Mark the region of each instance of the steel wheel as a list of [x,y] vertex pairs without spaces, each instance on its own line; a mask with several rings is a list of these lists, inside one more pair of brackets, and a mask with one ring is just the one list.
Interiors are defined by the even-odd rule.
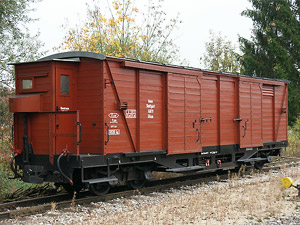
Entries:
[[263,162],[255,162],[254,167],[259,170],[261,170],[263,167],[265,163]]
[[91,184],[89,185],[89,189],[90,193],[95,194],[93,195],[97,195],[99,196],[104,195],[108,193],[111,187],[109,184],[110,183],[104,182],[106,183],[97,183]]
[[129,180],[131,181],[127,181],[127,184],[130,188],[135,189],[139,189],[143,188],[146,182],[146,180]]

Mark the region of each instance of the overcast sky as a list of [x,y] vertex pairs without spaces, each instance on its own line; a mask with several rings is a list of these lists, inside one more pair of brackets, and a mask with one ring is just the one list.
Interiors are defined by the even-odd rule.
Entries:
[[[180,16],[181,23],[178,30],[174,33],[175,43],[179,46],[181,56],[188,62],[190,66],[201,67],[199,59],[205,50],[205,42],[209,41],[209,30],[216,32],[220,32],[238,46],[238,35],[249,38],[252,27],[252,20],[241,16],[241,12],[247,8],[252,8],[248,0],[165,0],[163,4],[163,8],[169,18],[174,18],[178,12]],[[93,4],[93,0],[44,0],[33,5],[37,9],[29,15],[40,20],[29,26],[33,34],[38,30],[41,32],[40,38],[45,44],[44,50],[49,50],[48,54],[53,54],[52,48],[59,45],[62,42],[65,31],[61,26],[68,20],[70,25],[83,24],[86,18],[86,3]],[[136,0],[136,4],[138,8],[148,2],[145,0]]]

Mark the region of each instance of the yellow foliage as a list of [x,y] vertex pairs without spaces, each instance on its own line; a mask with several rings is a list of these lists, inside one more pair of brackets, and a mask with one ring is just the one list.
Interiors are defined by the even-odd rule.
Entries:
[[[165,29],[161,28],[160,27],[164,20],[162,17],[157,17],[155,22],[154,18],[157,13],[156,9],[160,8],[155,5],[149,6],[149,10],[153,10],[154,13],[148,17],[154,20],[154,25],[148,24],[142,27],[137,23],[141,21],[136,19],[139,11],[130,0],[114,0],[110,5],[109,10],[105,12],[99,7],[95,6],[95,10],[88,10],[89,21],[82,27],[78,27],[70,29],[66,32],[63,43],[56,49],[87,51],[91,51],[111,56],[136,58],[143,60],[162,62],[167,63],[170,57],[166,50],[162,50],[166,46],[159,46],[159,43],[171,43],[165,41],[160,42],[158,37],[164,38],[161,30],[171,32],[175,25],[176,24],[166,26]],[[150,38],[148,30],[153,27],[157,28],[160,33],[154,33]],[[172,49],[171,54],[177,51]],[[153,50],[149,48],[158,48]],[[165,36],[169,36],[168,32]],[[169,46],[174,47],[172,44]]]

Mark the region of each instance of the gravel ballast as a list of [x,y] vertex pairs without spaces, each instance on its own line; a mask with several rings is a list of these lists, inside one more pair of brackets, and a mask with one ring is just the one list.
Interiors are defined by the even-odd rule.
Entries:
[[78,205],[62,210],[51,210],[46,213],[33,215],[32,216],[0,221],[3,224],[250,224],[300,224],[300,200],[297,196],[298,192],[295,188],[283,189],[280,183],[281,178],[285,176],[291,177],[295,184],[300,184],[300,168],[294,167],[286,169],[284,168],[279,172],[270,172],[266,174],[256,174],[239,178],[235,176],[226,181],[209,183],[183,187],[178,189],[173,189],[163,192],[155,192],[148,195],[138,195],[127,198],[120,198],[105,202],[99,202],[82,206]]

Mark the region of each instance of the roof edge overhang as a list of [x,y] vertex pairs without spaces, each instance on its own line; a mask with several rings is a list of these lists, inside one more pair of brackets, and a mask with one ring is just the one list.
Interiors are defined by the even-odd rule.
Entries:
[[261,80],[274,81],[278,81],[288,83],[291,81],[286,80],[270,78],[262,77],[257,77],[246,75],[236,74],[232,73],[220,72],[213,71],[191,67],[178,66],[174,65],[164,64],[153,62],[142,61],[134,59],[126,58],[112,57],[97,53],[84,51],[68,51],[70,52],[65,52],[53,54],[39,59],[39,60],[33,62],[13,63],[9,65],[15,65],[22,64],[39,62],[54,61],[78,62],[80,62],[80,58],[90,58],[99,60],[112,59],[116,59],[123,60],[123,66],[136,68],[153,70],[157,71],[170,72],[170,69],[163,70],[164,67],[172,68],[177,69],[186,69],[195,73],[214,73],[221,74],[229,76],[242,77],[249,77]]
[[73,62],[80,62],[80,58],[91,58],[99,60],[104,60],[106,59],[106,55],[96,53],[92,52],[80,51],[69,51],[71,52],[66,52],[53,54],[39,59],[35,61],[20,62],[12,63],[7,64],[10,65],[14,65],[25,64],[43,62],[50,61],[54,61]]
[[67,52],[59,53],[55,54],[44,57],[36,61],[48,61],[61,59],[76,58],[82,58],[80,57],[91,58],[101,60],[105,60],[106,58],[106,56],[105,55],[92,52],[80,51],[69,51],[71,52]]

